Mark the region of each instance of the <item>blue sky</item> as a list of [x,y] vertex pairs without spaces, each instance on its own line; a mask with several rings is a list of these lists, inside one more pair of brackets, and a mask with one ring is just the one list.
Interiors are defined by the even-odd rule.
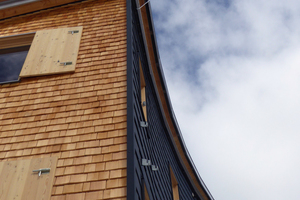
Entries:
[[251,0],[228,1],[214,0],[209,1],[199,0],[188,0],[184,1],[176,0],[151,0],[160,55],[175,113],[189,151],[201,175],[216,200],[260,200],[287,199],[296,200],[300,199],[300,194],[297,187],[300,183],[300,149],[299,145],[300,137],[300,30],[300,2],[293,0],[281,1]]

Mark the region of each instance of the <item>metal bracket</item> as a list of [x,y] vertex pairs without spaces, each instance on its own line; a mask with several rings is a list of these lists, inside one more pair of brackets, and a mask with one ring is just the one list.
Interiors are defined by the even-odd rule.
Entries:
[[152,171],[158,171],[158,166],[152,165]]
[[145,166],[150,166],[151,164],[151,160],[148,160],[143,158],[142,161],[142,165]]
[[34,172],[38,172],[38,175],[40,178],[41,174],[45,174],[50,173],[50,168],[43,168],[41,169],[31,171]]
[[148,122],[142,121],[140,123],[141,127],[148,127]]
[[65,66],[66,65],[72,65],[72,62],[61,62],[60,64]]
[[70,32],[73,36],[74,33],[79,33],[79,30],[71,30],[73,31],[68,31],[69,34]]

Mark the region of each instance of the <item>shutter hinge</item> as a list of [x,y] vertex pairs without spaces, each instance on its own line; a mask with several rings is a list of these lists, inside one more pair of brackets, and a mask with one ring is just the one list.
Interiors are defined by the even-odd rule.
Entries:
[[71,30],[73,31],[68,31],[69,34],[70,32],[73,36],[74,33],[79,33],[79,30]]
[[50,173],[50,168],[45,168],[41,169],[31,171],[33,172],[38,172],[38,175],[41,176],[41,174],[45,174]]
[[72,62],[61,62],[60,64],[65,66],[66,65],[72,65]]

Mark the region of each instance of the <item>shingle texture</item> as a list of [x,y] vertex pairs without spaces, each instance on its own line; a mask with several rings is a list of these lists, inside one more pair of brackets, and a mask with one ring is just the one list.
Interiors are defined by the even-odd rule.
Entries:
[[84,1],[0,21],[0,37],[46,29],[54,28],[83,26],[83,31],[75,73],[63,74],[22,79],[19,83],[0,85],[0,161],[56,156],[58,160],[51,200],[116,199],[126,199],[126,47],[126,0],[101,0],[99,1]]

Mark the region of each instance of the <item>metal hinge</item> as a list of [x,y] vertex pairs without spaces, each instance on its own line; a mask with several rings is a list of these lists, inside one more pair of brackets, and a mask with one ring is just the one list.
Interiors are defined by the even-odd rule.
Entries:
[[140,123],[141,127],[148,127],[148,122],[144,121],[141,121]]
[[151,160],[148,160],[143,158],[142,161],[142,165],[145,166],[150,166],[151,164]]
[[69,34],[70,32],[73,36],[74,33],[79,33],[79,30],[71,30],[73,31],[68,31]]
[[66,65],[72,65],[72,62],[61,62],[60,64],[65,66]]
[[44,168],[40,169],[31,171],[34,172],[38,172],[38,176],[41,176],[41,174],[45,174],[50,173],[50,168]]

